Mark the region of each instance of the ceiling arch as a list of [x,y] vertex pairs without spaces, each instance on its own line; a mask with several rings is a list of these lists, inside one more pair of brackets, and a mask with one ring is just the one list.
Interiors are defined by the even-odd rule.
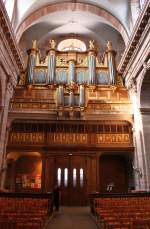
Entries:
[[116,17],[125,27],[128,27],[129,18],[130,2],[131,1],[125,0],[81,0],[17,0],[17,5],[18,11],[17,18],[17,22],[16,26],[18,26],[28,15],[42,7],[48,5],[52,5],[58,3],[81,3],[94,5],[98,7],[102,8],[106,10]]
[[150,95],[150,89],[149,91],[150,85],[150,76],[149,78],[150,74],[150,68],[149,68],[144,76],[143,80],[140,82],[143,83],[139,86],[141,86],[140,90],[139,94],[140,92],[140,99],[139,97],[140,101],[140,107],[143,108],[150,108],[150,99],[149,101]]
[[[58,12],[61,14],[60,12],[70,12],[70,16],[73,12],[80,12],[80,14],[81,16],[83,12],[88,14],[92,14],[97,16],[102,19],[100,20],[102,21],[104,20],[106,24],[108,24],[110,25],[118,31],[122,36],[125,43],[127,43],[128,39],[128,33],[126,28],[125,27],[118,19],[105,9],[94,5],[79,3],[73,3],[67,2],[63,3],[52,4],[44,6],[43,6],[30,14],[21,22],[16,32],[17,39],[18,43],[20,39],[23,34],[28,28],[34,24],[35,24],[42,20],[43,21],[44,21],[44,17],[52,14]],[[48,18],[51,20],[51,17]],[[89,20],[88,20],[89,22],[91,21]]]

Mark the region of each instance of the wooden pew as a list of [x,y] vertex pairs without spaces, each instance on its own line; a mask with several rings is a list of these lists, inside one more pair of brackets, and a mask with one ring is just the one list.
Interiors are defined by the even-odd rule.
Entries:
[[43,226],[47,218],[52,215],[53,208],[52,203],[52,193],[47,194],[33,193],[2,193],[1,191],[0,196],[0,224],[0,228],[5,229],[41,229]]
[[94,215],[97,220],[97,223],[101,229],[146,229],[150,228],[150,193],[136,193],[132,194],[101,194],[94,196],[90,197],[91,199],[90,203],[92,204],[91,209],[92,214]]

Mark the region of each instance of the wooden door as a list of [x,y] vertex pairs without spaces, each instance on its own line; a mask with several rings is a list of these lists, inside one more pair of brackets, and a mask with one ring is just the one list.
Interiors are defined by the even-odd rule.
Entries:
[[56,155],[55,162],[55,184],[56,184],[60,187],[61,191],[61,205],[69,205],[69,178],[68,180],[69,176],[69,169],[68,171],[69,165],[69,157],[67,156],[59,156],[57,157]]
[[61,204],[64,205],[79,205],[77,206],[85,205],[87,201],[86,192],[86,157],[84,156],[64,155],[66,156],[60,156],[55,158],[55,183],[56,183],[60,186],[61,192]]
[[100,157],[100,192],[107,193],[105,192],[116,193],[126,192],[128,189],[128,178],[126,166],[126,161],[123,157],[119,156],[103,155],[105,156]]

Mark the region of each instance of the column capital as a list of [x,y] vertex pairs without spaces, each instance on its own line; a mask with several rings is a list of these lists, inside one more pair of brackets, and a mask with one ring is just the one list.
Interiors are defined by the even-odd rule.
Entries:
[[130,95],[137,94],[137,83],[135,79],[133,78],[129,80],[126,84],[126,86],[130,94]]

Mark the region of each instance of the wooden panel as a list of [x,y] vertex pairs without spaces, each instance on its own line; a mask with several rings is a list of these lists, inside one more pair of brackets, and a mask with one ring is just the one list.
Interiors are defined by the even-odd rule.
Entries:
[[44,191],[47,192],[53,191],[54,183],[54,167],[55,169],[54,162],[54,157],[46,157],[48,158],[44,158],[45,162],[45,168],[42,169],[46,170],[44,172],[44,181],[45,185],[43,186],[45,186]]
[[97,183],[96,168],[97,167],[96,164],[97,166],[96,156],[87,156],[87,194],[89,194],[95,192],[97,190],[96,185],[97,187]]
[[[128,187],[127,182],[127,178],[126,163],[125,159],[119,156],[114,156],[107,155],[100,157],[100,192],[109,192],[116,193],[123,192],[127,191]],[[112,190],[107,190],[110,188],[108,187],[110,184],[110,187],[112,183]]]
[[[61,172],[60,176],[61,178],[60,182],[61,196],[61,204],[64,205],[69,205],[70,200],[69,197],[69,179],[70,175],[69,170],[69,156],[67,155],[63,156],[56,156],[55,159],[55,184],[59,183],[58,182],[58,170],[59,168]],[[65,185],[64,180],[65,178],[64,173],[65,169],[68,169],[67,183]]]
[[[71,180],[70,181],[70,191],[71,195],[70,200],[70,205],[85,205],[86,203],[86,157],[80,156],[71,156],[70,176]],[[73,176],[73,171],[76,171],[76,180]],[[83,176],[82,174],[83,171]]]

